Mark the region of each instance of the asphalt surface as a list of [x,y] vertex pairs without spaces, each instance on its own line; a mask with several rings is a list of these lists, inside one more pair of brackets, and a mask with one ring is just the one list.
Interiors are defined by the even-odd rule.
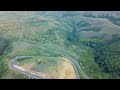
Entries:
[[79,64],[78,65],[77,59],[71,56],[66,53],[53,50],[52,50],[40,45],[37,45],[30,43],[31,44],[34,46],[41,48],[43,48],[51,52],[52,52],[64,55],[65,56],[70,59],[72,65],[73,65],[77,78],[80,79],[79,73],[78,72],[78,68],[82,74],[83,77],[85,77],[85,79],[90,79],[84,72]]
[[74,65],[74,69],[76,73],[78,79],[80,79],[79,73],[78,72],[78,68],[81,72],[83,77],[84,75],[85,79],[90,79],[84,72],[79,64],[78,65],[77,59],[66,53],[53,50],[47,48],[43,46],[39,45],[31,44],[33,45],[41,48],[41,47],[49,51],[56,53],[61,54],[65,56],[70,59],[70,62],[71,60],[73,67]]
[[16,57],[10,60],[8,64],[9,67],[13,70],[28,76],[35,79],[42,79],[42,78],[38,76],[25,71],[18,69],[15,67],[14,66],[14,61],[18,59],[27,58],[31,58],[33,56],[16,56]]
[[[31,45],[36,46],[40,48],[41,48],[41,47],[47,50],[52,52],[61,54],[67,56],[67,58],[71,59],[70,60],[70,62],[73,66],[78,80],[79,78],[80,80],[80,78],[78,71],[78,67],[81,72],[83,77],[84,76],[86,79],[90,79],[84,72],[81,67],[78,63],[76,58],[73,57],[66,53],[53,50],[47,48],[40,45],[33,44]],[[13,64],[15,60],[23,58],[30,58],[33,56],[16,56],[16,57],[10,60],[8,64],[11,69],[21,73],[30,77],[37,79],[42,79],[42,78],[36,75],[34,75],[28,72],[23,71],[18,69],[13,66],[15,64]],[[24,29],[23,29],[21,33],[20,38],[18,41],[19,44],[20,40],[21,42],[22,36]],[[31,44],[31,43],[30,42],[30,44]]]

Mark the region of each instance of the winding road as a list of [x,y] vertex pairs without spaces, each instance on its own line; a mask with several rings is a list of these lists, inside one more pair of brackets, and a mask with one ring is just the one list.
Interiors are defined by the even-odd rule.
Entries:
[[16,57],[10,60],[8,64],[9,67],[13,70],[28,76],[32,78],[39,79],[43,79],[41,77],[36,75],[29,72],[27,72],[23,70],[19,69],[14,66],[14,61],[18,59],[27,58],[31,58],[33,56],[16,56]]
[[[70,59],[69,61],[72,65],[74,68],[77,78],[78,79],[80,79],[79,72],[78,74],[78,69],[79,69],[82,75],[82,77],[84,77],[86,79],[90,79],[84,72],[80,66],[75,58],[63,52],[59,52],[54,50],[49,49],[43,46],[31,44],[40,48],[41,48],[41,47],[51,52],[52,52],[64,55],[65,56]],[[15,68],[13,64],[15,60],[23,58],[29,58],[33,56],[18,56],[14,58],[9,61],[9,66],[11,69],[26,75],[33,78],[37,79],[41,79],[41,77],[37,76],[27,72],[20,70],[16,68]]]
[[79,69],[82,75],[82,77],[87,78],[85,79],[90,79],[84,72],[78,62],[77,63],[78,60],[72,56],[66,53],[53,50],[47,48],[41,45],[38,45],[30,43],[31,44],[34,46],[41,48],[43,48],[51,52],[52,52],[63,55],[70,59],[71,63],[73,66],[76,73],[78,79],[80,79],[79,72],[78,74],[78,69]]
[[[28,76],[32,78],[38,79],[42,79],[42,77],[38,76],[35,74],[28,72],[27,71],[16,68],[14,64],[15,60],[19,59],[32,58],[32,56],[16,56],[16,57],[10,60],[8,64],[9,67],[13,70]],[[69,60],[69,61],[72,65],[73,66],[76,73],[77,78],[80,79],[77,68],[75,64]]]
[[[80,79],[80,74],[79,76],[78,69],[79,69],[82,75],[82,79],[84,77],[86,79],[90,79],[84,72],[79,64],[78,65],[77,59],[70,55],[66,53],[53,50],[47,48],[41,45],[37,45],[32,43],[30,43],[31,45],[41,48],[43,48],[51,52],[57,53],[65,56],[70,59],[69,61],[72,65],[74,68],[77,78],[78,79]],[[43,79],[41,77],[35,74],[21,70],[15,67],[14,65],[14,61],[18,59],[27,58],[32,58],[32,56],[16,56],[16,57],[10,60],[8,64],[9,67],[13,70],[28,76],[36,79]],[[18,45],[20,41],[21,41],[23,33],[25,29],[24,27],[23,30],[21,32],[20,37],[18,41]]]

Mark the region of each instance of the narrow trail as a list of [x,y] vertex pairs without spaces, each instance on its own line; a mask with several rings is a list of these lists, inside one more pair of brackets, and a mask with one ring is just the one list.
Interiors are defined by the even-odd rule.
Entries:
[[23,35],[23,33],[25,30],[25,28],[23,24],[22,30],[19,37],[18,43],[19,45],[19,43],[22,39]]

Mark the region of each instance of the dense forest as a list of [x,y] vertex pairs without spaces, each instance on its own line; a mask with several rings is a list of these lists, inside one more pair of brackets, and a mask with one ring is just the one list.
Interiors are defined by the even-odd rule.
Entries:
[[120,67],[119,63],[120,59],[119,54],[120,56],[120,49],[119,51],[120,45],[119,47],[120,42],[120,38],[118,34],[114,34],[116,35],[113,35],[112,40],[108,41],[100,40],[101,39],[96,39],[95,37],[87,41],[83,41],[82,44],[90,47],[94,49],[94,59],[95,61],[99,66],[102,70],[103,72],[107,73],[112,74],[112,77],[115,78],[120,76],[120,69],[119,65]]

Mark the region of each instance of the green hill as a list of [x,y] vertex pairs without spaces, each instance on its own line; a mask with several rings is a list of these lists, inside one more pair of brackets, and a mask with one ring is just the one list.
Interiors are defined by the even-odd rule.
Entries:
[[[17,56],[34,56],[30,59],[21,59],[16,60],[14,64],[19,66],[23,68],[27,71],[36,73],[42,77],[46,76],[46,78],[63,78],[68,79],[73,78],[77,78],[77,71],[80,77],[80,78],[84,78],[88,77],[94,79],[101,79],[105,78],[105,79],[109,78],[111,79],[116,78],[120,78],[120,58],[119,60],[120,55],[120,51],[119,47],[120,41],[120,26],[118,25],[119,17],[119,12],[89,12],[83,11],[79,12],[71,11],[49,11],[41,12],[37,11],[31,12],[33,11],[27,12],[22,11],[20,12],[7,12],[1,13],[0,22],[0,73],[0,78],[9,78],[10,75],[13,78],[30,78],[12,70],[8,66],[9,60]],[[112,14],[112,18],[108,17],[108,13]],[[76,67],[78,71],[75,70],[75,65]],[[69,68],[65,67],[68,66]]]

